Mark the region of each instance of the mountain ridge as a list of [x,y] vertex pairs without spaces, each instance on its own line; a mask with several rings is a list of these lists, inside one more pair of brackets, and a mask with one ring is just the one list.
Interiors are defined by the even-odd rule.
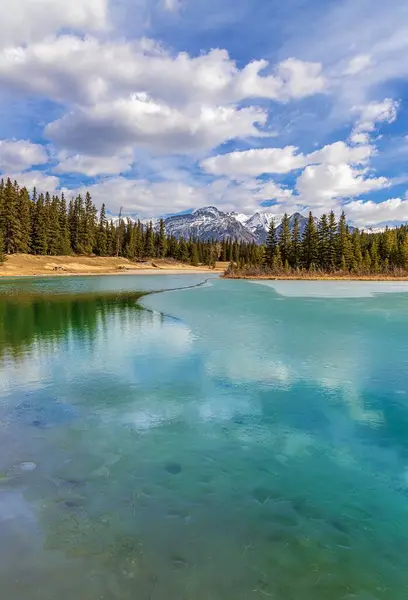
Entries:
[[[225,239],[241,242],[261,244],[265,243],[273,214],[265,212],[257,212],[250,216],[234,212],[224,212],[213,206],[208,206],[196,209],[192,213],[169,216],[164,221],[167,233],[177,238],[187,239],[191,237],[197,238],[202,241],[211,240],[221,241]],[[304,230],[308,219],[299,213],[294,213],[290,218],[290,226],[292,230],[296,215],[298,216],[301,235]],[[279,234],[281,225],[277,223],[277,233]],[[158,228],[157,220],[154,227]]]

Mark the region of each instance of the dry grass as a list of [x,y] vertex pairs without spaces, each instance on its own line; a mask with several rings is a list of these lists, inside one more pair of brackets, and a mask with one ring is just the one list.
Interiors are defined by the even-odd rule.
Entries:
[[0,266],[0,277],[28,276],[83,275],[126,274],[142,274],[212,272],[223,272],[226,267],[224,263],[218,264],[214,270],[204,266],[195,267],[174,261],[168,261],[160,259],[144,262],[136,263],[123,258],[87,256],[38,256],[23,254],[15,254],[7,257],[5,263]]

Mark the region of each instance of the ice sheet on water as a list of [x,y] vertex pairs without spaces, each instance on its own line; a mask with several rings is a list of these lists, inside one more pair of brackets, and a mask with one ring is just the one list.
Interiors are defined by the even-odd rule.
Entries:
[[345,281],[341,280],[314,281],[278,280],[276,281],[254,281],[254,283],[273,288],[278,294],[288,297],[308,297],[331,298],[348,298],[371,297],[377,294],[384,293],[408,293],[408,281]]

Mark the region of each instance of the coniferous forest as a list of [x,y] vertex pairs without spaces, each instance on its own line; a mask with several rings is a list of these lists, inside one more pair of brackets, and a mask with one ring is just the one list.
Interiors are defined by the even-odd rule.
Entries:
[[218,261],[230,262],[229,275],[295,274],[303,272],[369,275],[383,274],[400,276],[408,273],[408,225],[403,225],[376,233],[349,229],[344,212],[337,221],[335,213],[323,214],[317,221],[310,212],[306,226],[302,233],[298,218],[291,229],[288,215],[284,215],[279,227],[272,220],[265,247],[226,239],[221,242],[177,239],[166,234],[164,220],[155,229],[152,223],[145,224],[129,219],[107,219],[105,205],[97,212],[89,193],[67,200],[64,195],[38,194],[34,188],[32,193],[9,180],[0,182],[0,256],[3,261],[8,254],[25,253],[41,255],[74,255],[120,256],[135,261],[162,258],[173,259],[194,265],[204,264],[212,266]]

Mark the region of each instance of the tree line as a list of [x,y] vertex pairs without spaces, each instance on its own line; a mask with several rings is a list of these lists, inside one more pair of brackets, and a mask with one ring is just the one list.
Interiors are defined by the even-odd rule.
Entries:
[[164,220],[160,220],[158,227],[153,227],[153,223],[145,223],[128,219],[108,219],[104,203],[98,213],[88,191],[84,197],[78,195],[67,202],[63,194],[37,193],[35,188],[31,195],[27,189],[8,179],[0,181],[0,257],[3,261],[5,256],[16,253],[25,253],[54,256],[61,255],[75,255],[119,256],[134,261],[140,261],[157,258],[168,258],[197,265],[204,264],[213,266],[217,260],[254,261],[255,246],[250,250],[243,244],[227,240],[222,242],[178,239],[166,234]]
[[299,217],[295,218],[292,228],[289,216],[285,214],[279,227],[272,219],[265,246],[226,239],[220,242],[178,238],[166,234],[163,218],[155,228],[152,222],[146,223],[129,219],[108,219],[104,204],[98,212],[88,191],[84,196],[78,195],[67,202],[63,194],[37,193],[36,189],[30,194],[27,189],[8,179],[0,181],[0,260],[12,253],[28,253],[40,255],[88,255],[124,257],[134,261],[162,258],[172,259],[196,265],[200,264],[213,265],[219,260],[230,263],[229,272],[288,273],[302,271],[313,272],[371,274],[408,272],[408,225],[387,229],[379,233],[368,232],[349,227],[344,212],[337,221],[334,212],[322,215],[317,221],[310,212],[303,233]]
[[408,226],[404,225],[394,228],[386,228],[381,232],[370,232],[348,227],[344,211],[337,222],[334,211],[324,214],[317,220],[310,211],[303,233],[301,233],[299,216],[295,217],[293,227],[290,227],[290,217],[285,213],[279,227],[276,227],[275,220],[271,221],[262,260],[255,261],[237,262],[230,265],[229,273],[254,271],[268,274],[295,273],[300,271],[322,273],[350,273],[359,275],[382,274],[400,274],[408,272]]

